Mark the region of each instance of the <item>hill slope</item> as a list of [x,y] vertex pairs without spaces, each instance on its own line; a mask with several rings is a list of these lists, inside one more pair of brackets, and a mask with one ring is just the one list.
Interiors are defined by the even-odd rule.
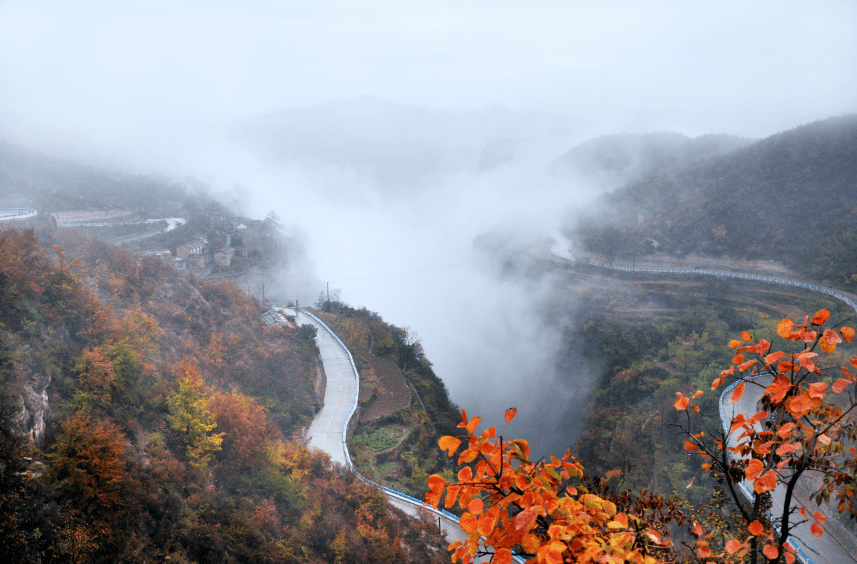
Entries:
[[733,152],[676,172],[658,172],[618,190],[606,197],[603,203],[612,219],[609,226],[591,216],[576,228],[578,239],[591,249],[620,258],[644,252],[642,241],[654,238],[659,251],[678,254],[728,255],[741,258],[762,258],[780,261],[819,281],[848,286],[857,282],[857,238],[857,116],[851,115],[823,120],[780,133]]
[[437,562],[449,559],[435,527],[411,520],[387,505],[381,493],[365,486],[351,474],[335,471],[324,452],[309,452],[294,436],[313,417],[318,354],[310,332],[266,326],[258,319],[265,307],[229,282],[212,283],[181,275],[154,259],[140,259],[107,244],[68,230],[52,230],[49,223],[40,227],[41,245],[32,230],[0,229],[0,560],[8,562]]
[[705,135],[695,138],[690,138],[678,133],[658,132],[642,134],[616,134],[599,137],[583,143],[571,149],[554,162],[553,168],[557,172],[573,172],[581,174],[596,182],[614,186],[636,181],[656,172],[664,172],[682,169],[708,158],[728,153],[751,144],[754,140],[730,135]]

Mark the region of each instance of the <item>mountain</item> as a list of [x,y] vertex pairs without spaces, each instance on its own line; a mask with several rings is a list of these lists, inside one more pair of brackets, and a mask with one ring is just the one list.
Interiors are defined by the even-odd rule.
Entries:
[[52,156],[0,141],[0,207],[25,207],[54,212],[71,210],[92,209],[132,208],[157,217],[176,212],[186,196],[187,191],[184,186],[155,175],[147,176],[118,173]]
[[779,133],[732,152],[705,160],[680,170],[660,169],[607,195],[602,203],[610,219],[607,225],[593,212],[574,229],[579,240],[594,250],[621,257],[645,252],[641,243],[648,238],[657,242],[659,251],[675,254],[727,255],[740,258],[777,260],[816,280],[849,287],[857,285],[857,115],[847,115],[819,121]]
[[576,146],[557,159],[552,166],[556,173],[573,173],[582,175],[600,184],[615,187],[625,183],[639,180],[655,172],[661,173],[685,168],[703,160],[742,148],[752,143],[752,139],[722,134],[712,134],[691,138],[678,133],[659,132],[640,134],[617,134],[598,137]]

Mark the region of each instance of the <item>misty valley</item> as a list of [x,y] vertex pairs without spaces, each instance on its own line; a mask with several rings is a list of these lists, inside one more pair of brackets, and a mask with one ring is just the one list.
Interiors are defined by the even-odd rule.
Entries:
[[493,105],[480,110],[444,110],[365,96],[238,119],[203,147],[217,163],[199,177],[123,165],[106,158],[0,141],[0,551],[4,562],[464,562],[857,562],[857,398],[857,355],[853,347],[857,285],[857,114],[829,117],[756,139],[733,134],[599,133],[575,119]]

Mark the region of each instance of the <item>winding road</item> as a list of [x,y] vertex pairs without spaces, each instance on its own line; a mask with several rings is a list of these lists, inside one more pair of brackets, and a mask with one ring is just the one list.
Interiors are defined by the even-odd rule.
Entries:
[[351,461],[346,442],[348,425],[357,408],[359,389],[359,375],[350,352],[345,345],[323,321],[308,311],[275,306],[274,310],[286,315],[295,316],[300,325],[313,325],[317,330],[316,340],[327,380],[323,407],[316,415],[307,431],[308,447],[321,450],[329,454],[332,461],[349,468],[363,481],[381,490],[389,502],[409,515],[418,518],[428,514],[436,521],[442,532],[450,542],[466,540],[467,536],[459,525],[459,519],[453,514],[424,505],[423,501],[373,482],[359,474]]
[[[857,563],[857,540],[832,519],[822,526],[826,533],[821,537],[814,537],[810,531],[811,521],[791,526],[790,542],[797,547],[800,558],[806,564],[838,564]],[[680,275],[700,275],[743,279],[797,287],[826,294],[845,302],[848,306],[857,311],[857,303],[850,297],[831,289],[806,283],[770,277],[724,271],[703,269],[664,269],[624,267],[588,261],[588,265],[615,270],[635,272]],[[742,412],[747,419],[757,412],[757,405],[770,381],[770,377],[761,376],[751,381],[747,387],[744,395],[739,402],[734,403],[730,401],[732,390],[738,383],[737,381],[724,390],[720,398],[720,415],[724,430],[728,433],[733,417]],[[575,262],[571,250],[571,241],[561,235],[562,239],[555,238],[556,242],[551,249],[552,255]],[[773,505],[781,510],[785,498],[785,486],[780,483],[772,494]],[[740,490],[751,502],[755,496],[743,482]],[[793,497],[794,505],[801,506],[800,502]],[[806,510],[812,513],[813,509],[807,506]],[[728,440],[734,444],[731,435]]]

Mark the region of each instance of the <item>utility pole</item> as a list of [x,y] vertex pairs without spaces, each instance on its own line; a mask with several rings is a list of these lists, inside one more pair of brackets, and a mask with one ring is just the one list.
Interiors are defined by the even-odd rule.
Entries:
[[330,311],[330,303],[329,286],[329,282],[326,283],[327,287],[327,306],[326,310],[329,311]]

